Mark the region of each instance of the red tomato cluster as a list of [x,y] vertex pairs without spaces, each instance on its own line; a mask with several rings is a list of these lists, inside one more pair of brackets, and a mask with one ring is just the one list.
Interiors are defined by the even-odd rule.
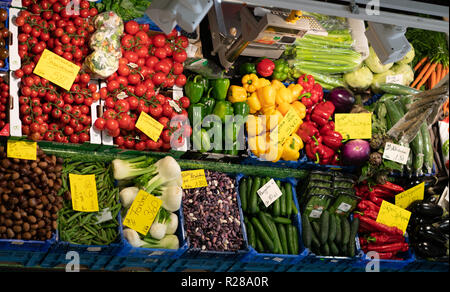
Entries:
[[[160,34],[150,35],[148,25],[140,25],[134,21],[130,21],[125,24],[125,33],[121,40],[123,57],[121,59],[118,71],[108,78],[106,87],[100,89],[101,98],[105,100],[105,111],[102,117],[95,120],[94,127],[100,130],[106,130],[109,135],[114,137],[114,143],[123,149],[162,151],[171,149],[170,140],[176,130],[182,130],[185,136],[190,136],[191,128],[187,125],[178,124],[174,127],[170,127],[170,120],[178,115],[187,119],[187,112],[190,102],[186,96],[177,101],[158,92],[176,85],[183,87],[187,80],[183,72],[183,64],[187,57],[185,49],[188,45],[188,39],[183,36],[178,36],[176,29],[169,35]],[[134,126],[142,112],[146,112],[165,127],[158,142],[152,140]],[[179,147],[184,144],[183,138],[179,138],[175,143]]]
[[95,101],[100,99],[97,86],[89,83],[91,79],[89,74],[80,71],[69,91],[53,85],[47,80],[32,73],[43,51],[48,49],[77,65],[81,68],[84,59],[89,53],[88,44],[90,35],[95,29],[91,22],[92,17],[97,16],[97,10],[90,7],[89,1],[81,0],[79,14],[71,13],[66,7],[70,4],[71,0],[23,0],[22,4],[27,9],[21,11],[15,21],[19,29],[19,53],[22,63],[22,68],[15,71],[15,76],[21,79],[19,98],[23,134],[34,140],[43,140],[67,143],[83,143],[90,140],[89,131],[91,122],[90,111],[90,106]]
[[0,130],[4,128],[7,122],[6,117],[6,113],[8,109],[7,107],[9,96],[9,85],[5,82],[3,78],[0,78]]

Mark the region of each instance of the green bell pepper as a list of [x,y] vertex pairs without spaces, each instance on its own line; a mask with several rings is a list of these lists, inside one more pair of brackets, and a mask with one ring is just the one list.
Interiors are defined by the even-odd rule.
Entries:
[[213,112],[213,114],[219,117],[224,124],[225,122],[225,117],[228,115],[233,115],[234,111],[233,108],[232,103],[228,101],[222,100],[223,101],[218,101],[215,106]]
[[211,85],[212,89],[212,93],[215,100],[220,101],[225,101],[227,98],[228,90],[230,86],[230,79],[223,78],[219,78],[219,79],[212,80],[212,84]]
[[249,74],[257,74],[256,67],[257,66],[253,63],[245,63],[240,66],[240,74],[243,76]]
[[238,102],[233,104],[234,115],[240,115],[244,117],[244,118],[248,116],[250,112],[250,108],[247,102]]
[[204,90],[203,94],[207,93],[210,87],[210,83],[209,79],[203,76],[202,75],[202,79],[199,81],[203,86]]
[[210,94],[213,88],[210,88],[205,96],[203,96],[200,102],[205,105],[205,116],[212,114],[216,103],[216,100],[210,96],[212,95]]
[[[201,103],[196,103],[198,104],[192,104],[188,109],[188,117],[190,121],[191,125],[193,125],[194,128],[198,122],[199,123],[201,125],[205,116],[206,112],[206,107],[205,105]],[[195,109],[200,109],[198,110],[193,110]]]
[[275,61],[274,60],[275,65],[274,74],[273,72],[272,78],[277,80],[282,81],[286,80],[290,71],[289,65],[288,64],[286,60],[280,59]]
[[193,137],[194,149],[196,149],[203,153],[204,152],[206,152],[210,150],[211,146],[210,138],[208,132],[204,129],[199,130],[201,131],[194,132]]
[[205,79],[201,75],[197,75],[192,79],[194,80],[191,80],[192,76],[189,77],[186,83],[184,88],[186,96],[190,99],[191,104],[195,104],[199,102],[201,99],[205,90],[203,81],[201,80]]

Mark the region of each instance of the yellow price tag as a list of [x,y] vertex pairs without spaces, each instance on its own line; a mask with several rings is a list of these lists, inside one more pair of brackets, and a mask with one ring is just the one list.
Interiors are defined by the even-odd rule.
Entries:
[[162,205],[162,200],[142,190],[140,190],[127,213],[127,214],[122,224],[140,233],[145,236],[148,232],[152,225]]
[[208,185],[206,178],[204,169],[199,169],[201,170],[197,170],[185,171],[181,172],[183,184],[182,183],[182,188],[185,189],[199,188],[203,187],[207,187]]
[[424,198],[425,184],[424,182],[399,194],[395,196],[395,205],[405,209],[409,207],[412,202],[419,200],[423,200]]
[[302,120],[298,114],[297,114],[296,110],[292,108],[293,109],[289,110],[281,122],[278,127],[278,131],[276,130],[271,132],[270,137],[271,141],[276,141],[276,137],[274,137],[278,132],[278,143],[283,144],[286,140],[289,137],[298,129],[302,122]]
[[397,227],[405,233],[412,213],[402,208],[383,200],[376,222],[386,225],[390,227]]
[[69,174],[69,178],[70,184],[71,194],[73,210],[77,211],[86,212],[99,212],[98,198],[95,175],[83,175]]
[[24,141],[8,140],[7,143],[7,156],[8,158],[12,158],[28,160],[36,160],[37,158],[37,144],[36,142]]
[[159,138],[164,127],[163,125],[144,112],[141,112],[141,113],[138,120],[136,124],[136,128],[140,130],[151,139],[156,142],[157,142]]
[[344,139],[371,139],[372,135],[372,113],[360,113],[358,114],[335,114],[335,130],[341,134]]
[[81,68],[75,64],[46,49],[45,49],[40,58],[35,68],[33,73],[48,80],[65,89],[69,91],[75,80],[77,75]]

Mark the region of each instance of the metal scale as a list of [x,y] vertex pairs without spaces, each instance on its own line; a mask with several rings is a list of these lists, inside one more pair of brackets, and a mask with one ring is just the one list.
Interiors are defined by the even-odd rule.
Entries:
[[294,11],[279,9],[271,9],[255,8],[253,12],[246,5],[221,2],[216,0],[213,7],[208,14],[209,21],[213,45],[213,55],[218,55],[221,65],[226,69],[230,68],[239,56],[264,57],[276,59],[280,58],[287,46],[294,44],[297,38],[301,38],[307,34],[321,35],[326,36],[327,32],[318,22],[314,17],[302,15],[300,11]]

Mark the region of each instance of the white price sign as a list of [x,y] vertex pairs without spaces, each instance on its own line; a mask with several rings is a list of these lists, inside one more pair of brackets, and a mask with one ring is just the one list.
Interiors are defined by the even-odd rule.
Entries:
[[403,75],[399,74],[400,75],[392,75],[386,76],[386,83],[398,84],[402,85],[403,83]]
[[383,159],[385,159],[390,160],[404,165],[407,164],[410,152],[410,148],[391,143],[387,142],[384,150]]
[[282,196],[282,193],[280,189],[274,180],[275,179],[271,179],[271,180],[258,190],[257,192],[266,207],[268,207],[280,197]]

